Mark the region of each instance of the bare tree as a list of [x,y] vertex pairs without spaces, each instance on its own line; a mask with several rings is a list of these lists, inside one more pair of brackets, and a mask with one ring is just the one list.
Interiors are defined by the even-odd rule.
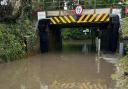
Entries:
[[[0,21],[16,20],[18,18],[22,16],[24,16],[24,14],[28,13],[29,9],[30,11],[31,1],[29,0],[0,0]],[[5,2],[7,3],[4,3]]]

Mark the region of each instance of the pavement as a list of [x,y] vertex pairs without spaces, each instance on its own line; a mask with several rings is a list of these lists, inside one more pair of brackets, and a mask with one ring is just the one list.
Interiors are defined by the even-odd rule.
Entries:
[[102,59],[109,63],[116,64],[118,62],[119,58],[120,57],[116,54],[110,53],[105,53],[107,54],[102,54],[101,57]]

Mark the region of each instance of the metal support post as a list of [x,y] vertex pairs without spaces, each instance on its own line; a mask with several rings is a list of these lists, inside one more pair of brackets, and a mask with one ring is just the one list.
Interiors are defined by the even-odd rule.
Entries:
[[94,9],[94,13],[96,13],[96,4],[97,0],[95,0]]
[[100,52],[101,50],[100,51],[101,45],[100,46],[101,43],[101,39],[98,39],[98,57],[100,57]]

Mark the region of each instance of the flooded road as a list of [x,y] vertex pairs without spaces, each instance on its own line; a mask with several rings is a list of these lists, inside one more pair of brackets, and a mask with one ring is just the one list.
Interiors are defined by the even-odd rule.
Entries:
[[[114,68],[113,64],[107,62],[101,59],[102,60],[97,60],[96,53],[91,53],[83,52],[83,48],[86,48],[82,46],[80,46],[81,42],[80,44],[74,44],[74,46],[71,44],[63,49],[63,52],[57,53],[39,54],[35,56],[30,57],[26,59],[4,64],[0,64],[0,89],[113,89],[114,85],[114,81],[112,81],[111,77],[110,77],[112,73],[114,73],[115,68]],[[69,49],[70,47],[73,51],[70,52]],[[72,47],[77,48],[75,51]]]

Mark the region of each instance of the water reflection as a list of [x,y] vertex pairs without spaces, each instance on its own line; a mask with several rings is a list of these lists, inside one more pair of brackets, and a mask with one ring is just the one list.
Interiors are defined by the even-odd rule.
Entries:
[[97,73],[100,73],[100,58],[97,54],[96,59],[97,69]]
[[[78,43],[78,41],[75,45],[75,49],[73,49],[73,44],[71,47],[71,43],[69,43],[66,45],[65,49],[63,49],[63,52],[59,53],[40,54],[35,56],[30,57],[26,59],[13,62],[5,64],[0,64],[0,89],[111,89],[109,88],[113,89],[114,83],[111,79],[110,76],[114,71],[114,68],[112,64],[107,62],[103,60],[96,59],[96,53],[85,53],[87,52],[82,53],[82,50],[84,42]],[[69,51],[69,48],[71,48],[72,50]],[[69,44],[69,47],[68,46],[68,44]]]
[[75,40],[76,41],[72,40],[71,41],[67,41],[63,42],[63,52],[67,53],[65,52],[71,53],[72,52],[85,53],[95,53],[96,51],[95,45],[92,45],[91,41],[89,40],[84,41],[78,40],[77,41]]

